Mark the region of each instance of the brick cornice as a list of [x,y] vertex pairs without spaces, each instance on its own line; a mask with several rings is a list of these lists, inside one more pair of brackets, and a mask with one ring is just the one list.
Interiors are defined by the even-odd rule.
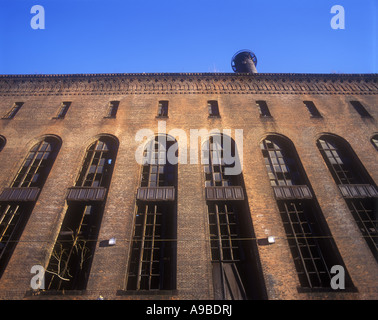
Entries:
[[275,74],[269,73],[247,74],[223,73],[155,73],[119,74],[78,74],[56,75],[0,75],[0,96],[7,96],[86,95],[152,94],[271,94],[357,94],[361,95],[378,93],[378,74]]

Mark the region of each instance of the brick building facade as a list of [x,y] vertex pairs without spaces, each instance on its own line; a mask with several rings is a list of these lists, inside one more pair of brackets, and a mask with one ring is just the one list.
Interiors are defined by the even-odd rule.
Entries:
[[[377,75],[317,74],[250,74],[204,73],[196,74],[7,75],[0,77],[0,161],[1,266],[0,291],[1,299],[118,299],[378,299],[377,230],[377,168],[378,142]],[[242,173],[231,179],[224,172],[224,162],[217,164],[212,157],[209,165],[190,161],[191,151],[207,140],[215,151],[217,143],[211,134],[190,144],[194,129],[219,129],[224,136],[230,133],[234,150],[242,160]],[[165,133],[188,145],[186,159],[177,164],[156,166],[139,164],[135,158],[135,151],[147,141],[154,148]],[[31,290],[32,268],[35,264],[46,268],[45,290]],[[345,273],[345,289],[332,289],[331,282],[333,265],[341,265]],[[150,137],[136,138],[138,131],[145,128],[152,131]],[[222,139],[217,148],[226,148]],[[235,136],[242,131],[242,141]]]

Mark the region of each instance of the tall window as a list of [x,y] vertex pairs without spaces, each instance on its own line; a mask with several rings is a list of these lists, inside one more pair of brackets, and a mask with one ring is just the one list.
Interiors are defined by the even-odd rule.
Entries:
[[378,191],[376,185],[348,143],[343,139],[334,135],[323,135],[317,140],[317,145],[338,187],[348,206],[350,211],[356,222],[363,236],[370,248],[374,256],[378,260],[378,219],[377,215],[378,209],[377,204]]
[[[256,243],[253,239],[254,233],[249,211],[248,201],[246,197],[242,174],[226,171],[233,166],[239,166],[236,147],[233,139],[230,144],[225,144],[225,139],[232,139],[222,135],[213,135],[207,141],[203,153],[203,163],[206,201],[207,205],[210,238],[211,256],[215,299],[260,299],[265,298],[265,294]],[[229,156],[234,157],[235,161],[233,164],[225,158]],[[225,145],[231,146],[231,150],[226,150]]]
[[23,102],[15,102],[12,107],[2,118],[3,119],[13,119],[22,106],[23,104]]
[[0,195],[0,274],[3,272],[21,234],[36,202],[39,194],[47,178],[60,148],[61,142],[58,138],[52,137],[46,137],[33,146],[24,160],[21,166],[9,188],[5,188]]
[[[330,271],[333,265],[343,265],[343,263],[319,206],[292,143],[287,139],[279,136],[271,135],[262,141],[260,145],[269,177],[283,222],[287,238],[300,283],[302,288],[314,289],[321,288],[331,289],[330,285],[331,277]],[[347,285],[351,286],[349,279]]]
[[105,204],[107,191],[109,187],[118,147],[118,141],[114,138],[110,136],[102,136],[90,145],[87,150],[76,182],[75,186],[69,189],[67,200],[68,207],[57,239],[50,257],[49,263],[46,269],[46,289],[53,290],[82,290],[86,288],[96,244],[102,216]]
[[166,140],[166,136],[157,136],[147,144],[144,153],[144,164],[141,169],[140,189],[138,188],[134,220],[134,226],[129,264],[127,284],[127,290],[171,290],[176,288],[176,224],[177,206],[176,199],[177,177],[177,165],[170,164],[167,157],[167,152],[171,146],[178,142]]

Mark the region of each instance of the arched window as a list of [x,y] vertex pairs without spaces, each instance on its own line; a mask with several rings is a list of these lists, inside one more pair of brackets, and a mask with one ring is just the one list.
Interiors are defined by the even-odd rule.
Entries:
[[[286,138],[276,135],[270,135],[263,140],[260,145],[269,177],[283,222],[288,242],[297,272],[301,287],[310,289],[325,288],[331,289],[331,275],[330,271],[333,265],[344,265],[312,189],[292,142]],[[345,286],[351,286],[349,277]]]
[[88,147],[85,155],[74,187],[69,188],[67,198],[68,207],[49,261],[45,276],[46,289],[53,290],[81,290],[85,289],[89,275],[91,263],[93,257],[108,190],[110,183],[118,148],[118,140],[111,136],[104,136],[99,138]]
[[177,141],[161,135],[156,137],[148,142],[144,150],[143,164],[141,170],[140,186],[138,189],[134,220],[134,227],[131,252],[129,262],[127,285],[127,290],[171,290],[176,288],[176,233],[177,205],[176,201],[177,175],[177,165],[171,164],[168,155],[168,151]]
[[376,149],[377,151],[378,149],[378,134],[375,134],[371,139],[371,141],[373,145]]
[[47,136],[34,145],[28,153],[9,188],[5,188],[0,195],[0,274],[4,270],[7,263],[19,238],[30,215],[47,178],[61,146],[61,140],[53,136]]
[[[208,215],[214,290],[215,300],[232,299],[238,300],[245,299],[265,299],[266,295],[254,233],[241,170],[241,165],[239,160],[235,142],[228,135],[211,135],[202,147],[202,159],[205,182],[205,191]],[[239,170],[231,170],[237,168]]]
[[350,210],[363,236],[370,248],[375,258],[378,260],[378,231],[377,204],[378,191],[376,185],[348,143],[340,137],[333,135],[327,134],[320,137],[316,143],[322,156]]

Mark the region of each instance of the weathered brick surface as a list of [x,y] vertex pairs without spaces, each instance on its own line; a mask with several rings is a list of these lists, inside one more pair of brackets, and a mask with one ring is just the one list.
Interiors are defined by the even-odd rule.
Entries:
[[[133,156],[140,143],[135,141],[136,132],[145,127],[157,133],[159,119],[155,118],[159,100],[169,100],[169,117],[166,121],[167,132],[176,128],[184,130],[189,140],[190,129],[233,129],[243,129],[243,176],[255,235],[259,240],[273,234],[277,239],[274,245],[258,247],[268,299],[378,299],[378,266],[355,223],[316,146],[316,139],[323,133],[335,133],[348,141],[373,179],[378,182],[377,153],[369,139],[377,131],[377,76],[370,77],[366,80],[347,75],[324,77],[319,80],[327,87],[317,92],[301,89],[301,86],[314,85],[316,77],[310,75],[304,80],[297,75],[282,75],[276,77],[287,79],[285,83],[280,82],[280,89],[273,89],[274,75],[259,75],[251,80],[227,74],[199,75],[123,75],[124,82],[117,76],[108,76],[100,87],[97,76],[84,76],[79,79],[66,77],[58,78],[0,78],[0,115],[5,114],[16,100],[25,103],[13,120],[0,120],[0,135],[6,137],[8,143],[0,153],[0,188],[8,187],[31,146],[42,136],[48,134],[59,136],[63,143],[57,158],[13,255],[0,281],[0,299],[23,299],[30,288],[30,268],[36,264],[46,265],[65,214],[67,188],[74,185],[86,148],[98,134],[111,134],[119,140],[119,147],[87,288],[83,295],[57,295],[25,297],[29,299],[94,299],[101,295],[108,299],[213,299],[208,222],[204,190],[203,170],[200,164],[178,164],[177,225],[177,290],[159,295],[136,295],[116,294],[126,288],[126,280],[135,206],[135,196],[140,176],[140,167]],[[332,234],[354,284],[358,292],[299,293],[297,289],[299,283],[286,239],[282,222],[267,174],[259,145],[260,141],[270,132],[287,136],[294,144]],[[372,115],[373,119],[362,119],[350,105],[349,100],[359,100]],[[207,100],[218,100],[221,119],[208,119]],[[273,118],[269,119],[260,118],[255,100],[266,100]],[[104,119],[108,101],[120,100],[116,119]],[[322,115],[322,119],[311,118],[303,103],[304,99],[313,101]],[[53,120],[62,101],[73,102],[64,120]],[[118,238],[115,247],[102,247],[99,243],[112,237]],[[369,86],[370,94],[363,90],[363,85]],[[352,87],[343,90],[345,83]],[[289,90],[292,85],[300,86]]]

